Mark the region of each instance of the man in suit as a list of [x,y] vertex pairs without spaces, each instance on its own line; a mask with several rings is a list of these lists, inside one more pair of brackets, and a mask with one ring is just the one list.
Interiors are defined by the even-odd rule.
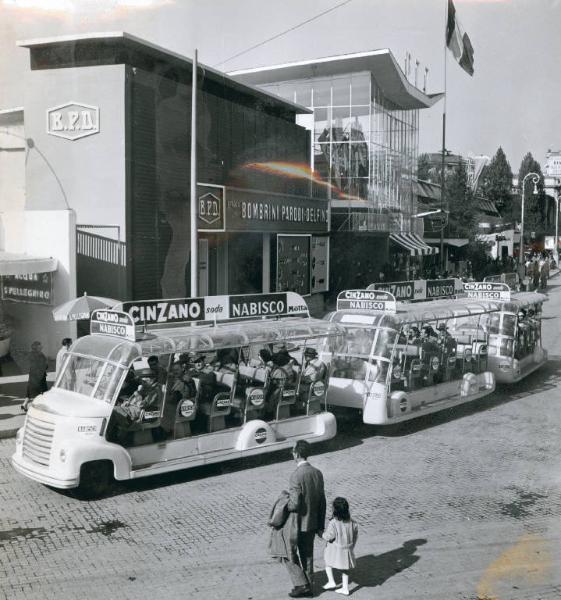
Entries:
[[321,536],[324,530],[326,507],[323,476],[320,470],[312,466],[307,460],[310,453],[310,444],[304,440],[299,440],[295,445],[292,452],[298,468],[290,476],[288,510],[297,514],[298,527],[297,548],[293,548],[291,558],[285,562],[294,587],[288,596],[295,598],[313,596],[313,551],[315,534]]

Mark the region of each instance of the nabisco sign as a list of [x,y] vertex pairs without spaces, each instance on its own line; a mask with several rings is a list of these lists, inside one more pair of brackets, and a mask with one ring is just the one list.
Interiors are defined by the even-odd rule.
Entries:
[[73,141],[99,132],[99,107],[74,102],[69,102],[62,105],[47,109],[46,116],[47,121],[46,125],[48,134]]

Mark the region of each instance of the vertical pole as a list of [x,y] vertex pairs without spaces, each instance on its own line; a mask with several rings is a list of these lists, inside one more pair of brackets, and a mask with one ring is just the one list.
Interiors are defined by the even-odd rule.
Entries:
[[521,213],[520,241],[519,258],[519,262],[521,266],[524,264],[524,220],[525,198],[525,183],[526,177],[524,177],[522,183]]
[[560,190],[558,185],[556,189],[555,202],[556,209],[555,230],[555,241],[554,258],[557,266],[559,261],[559,253],[558,249],[559,239],[559,200]]
[[[447,40],[448,18],[448,0],[445,0],[445,16],[444,39],[444,96],[443,103],[442,126],[442,147],[441,170],[441,206],[440,206],[442,217],[444,216],[445,190],[445,164],[446,142],[446,114],[447,92]],[[444,271],[445,264],[444,249],[444,227],[442,227],[440,231],[440,244],[441,266],[441,270]]]
[[192,82],[192,103],[191,126],[191,154],[190,185],[190,258],[190,296],[195,298],[198,294],[198,252],[197,219],[197,71],[198,67],[197,65],[198,53],[196,48],[195,50],[193,63]]

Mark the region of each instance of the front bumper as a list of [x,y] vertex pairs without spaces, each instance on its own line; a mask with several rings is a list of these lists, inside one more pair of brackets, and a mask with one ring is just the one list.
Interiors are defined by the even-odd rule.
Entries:
[[29,461],[15,453],[12,457],[12,464],[15,470],[30,479],[49,486],[60,489],[70,489],[78,487],[79,483],[79,478],[63,479],[57,478],[48,473],[47,474],[47,469],[43,469],[38,465]]

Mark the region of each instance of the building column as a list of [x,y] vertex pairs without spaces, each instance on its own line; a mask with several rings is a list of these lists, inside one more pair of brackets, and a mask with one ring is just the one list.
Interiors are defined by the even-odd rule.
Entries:
[[263,251],[262,253],[263,257],[262,278],[262,293],[269,293],[271,290],[271,283],[270,279],[271,275],[270,262],[271,257],[270,253],[271,233],[263,233],[262,244]]

